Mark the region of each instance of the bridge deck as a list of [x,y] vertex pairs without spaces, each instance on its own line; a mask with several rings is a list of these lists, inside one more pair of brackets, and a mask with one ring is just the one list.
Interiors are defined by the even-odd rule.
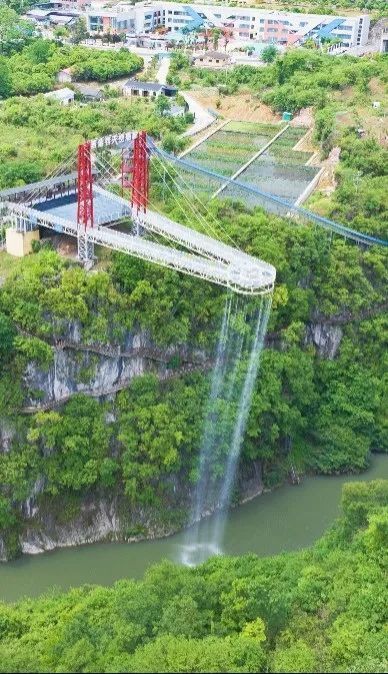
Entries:
[[[93,193],[94,211],[95,216],[94,220],[97,225],[105,225],[121,219],[126,216],[130,217],[131,213],[129,205],[124,202],[118,202],[114,195],[110,196],[109,192],[94,189]],[[77,194],[73,194],[46,201],[34,205],[34,209],[43,212],[68,220],[76,225],[77,223]]]

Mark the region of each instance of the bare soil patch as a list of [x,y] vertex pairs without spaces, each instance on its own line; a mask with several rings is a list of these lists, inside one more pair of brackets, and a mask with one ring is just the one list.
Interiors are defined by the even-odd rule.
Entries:
[[[280,121],[281,117],[275,113],[266,105],[262,103],[254,96],[249,92],[241,92],[237,94],[228,96],[219,96],[216,87],[197,90],[191,88],[190,93],[196,101],[206,108],[210,108],[226,118],[238,121],[272,123]],[[219,107],[216,106],[219,101]]]

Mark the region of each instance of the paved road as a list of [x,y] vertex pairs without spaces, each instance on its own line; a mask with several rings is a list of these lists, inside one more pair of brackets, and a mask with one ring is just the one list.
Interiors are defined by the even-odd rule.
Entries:
[[185,99],[189,106],[190,112],[194,113],[195,117],[195,121],[193,125],[182,136],[190,136],[194,135],[207,128],[210,124],[214,122],[215,118],[213,115],[208,112],[208,110],[201,105],[194,99],[192,95],[185,91],[179,91]]
[[166,84],[167,80],[168,73],[170,65],[170,60],[169,56],[165,56],[160,59],[160,62],[159,67],[156,74],[156,81],[161,84],[164,85]]

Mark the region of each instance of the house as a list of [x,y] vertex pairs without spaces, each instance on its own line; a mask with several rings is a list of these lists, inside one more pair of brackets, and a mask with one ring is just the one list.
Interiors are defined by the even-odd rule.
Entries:
[[102,100],[104,96],[102,89],[88,85],[81,84],[77,83],[76,88],[77,93],[79,93],[85,101],[90,102],[98,102]]
[[71,68],[66,68],[59,71],[56,78],[59,83],[71,83],[72,81],[72,72]]
[[231,59],[230,55],[223,52],[213,51],[207,51],[193,57],[192,61],[193,65],[198,67],[219,68],[223,68],[231,64]]
[[44,94],[45,98],[48,98],[56,100],[63,106],[67,106],[74,102],[74,95],[75,97],[74,91],[68,88],[63,88]]
[[177,88],[173,86],[159,84],[152,82],[143,82],[136,80],[128,80],[123,86],[122,91],[123,95],[127,97],[138,96],[136,97],[155,98],[162,94],[166,95],[168,97],[176,96]]

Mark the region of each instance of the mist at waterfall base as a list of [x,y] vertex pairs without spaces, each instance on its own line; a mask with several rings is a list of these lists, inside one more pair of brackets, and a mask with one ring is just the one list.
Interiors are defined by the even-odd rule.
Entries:
[[[194,566],[217,554],[222,554],[222,542],[242,444],[250,409],[272,301],[272,294],[255,298],[229,293],[226,298],[222,320],[204,423],[198,469],[198,479],[192,502],[191,518],[192,526],[188,529],[185,543],[181,549],[180,559],[185,565]],[[202,515],[214,509],[214,503],[217,509],[215,516],[198,526]]]

